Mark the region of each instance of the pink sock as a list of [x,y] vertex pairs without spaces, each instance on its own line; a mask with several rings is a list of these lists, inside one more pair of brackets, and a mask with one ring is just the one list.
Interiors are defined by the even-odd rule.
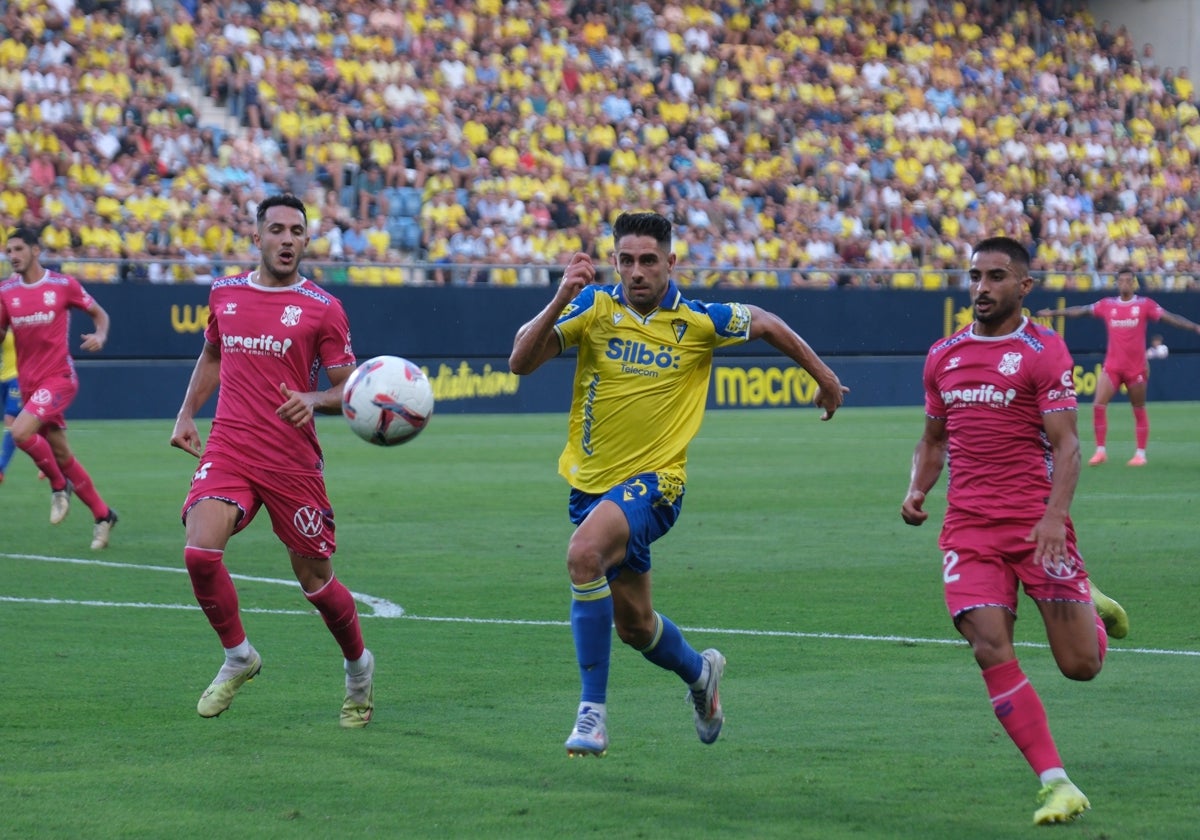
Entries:
[[357,660],[363,655],[364,645],[355,603],[351,594],[336,578],[332,578],[316,592],[305,594],[306,598],[317,608],[329,629],[342,650],[344,658],[351,661]]
[[232,649],[247,639],[240,618],[237,591],[223,562],[223,551],[186,546],[184,550],[184,559],[192,584],[195,596],[209,622],[220,638],[223,647]]
[[1135,421],[1135,436],[1137,449],[1145,450],[1147,446],[1150,428],[1146,406],[1132,408]]
[[1105,446],[1107,431],[1107,405],[1094,404],[1093,409],[1093,420],[1094,434],[1097,448]]
[[41,434],[35,434],[18,446],[31,457],[41,472],[47,477],[52,491],[62,491],[66,485],[66,480],[58,465],[48,441]]
[[61,467],[62,473],[73,485],[75,495],[88,506],[94,518],[100,519],[108,516],[111,511],[95,489],[90,476],[84,468],[74,457],[69,463]]
[[985,669],[982,673],[996,717],[1037,775],[1049,769],[1061,767],[1062,763],[1051,733],[1044,707],[1038,695],[1020,668],[1016,659]]

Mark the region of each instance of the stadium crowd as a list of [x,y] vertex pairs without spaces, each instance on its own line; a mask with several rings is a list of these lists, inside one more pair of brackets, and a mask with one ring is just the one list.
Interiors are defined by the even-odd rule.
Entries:
[[[701,285],[942,287],[958,282],[969,244],[984,235],[1007,234],[1029,244],[1035,268],[1050,289],[1099,289],[1119,267],[1132,266],[1154,290],[1200,289],[1200,109],[1187,69],[1158,66],[1151,45],[1136,46],[1125,30],[1092,20],[1082,3],[978,0],[637,0],[629,5],[583,0],[330,0],[157,3],[152,0],[29,0],[5,4],[0,23],[0,228],[38,226],[48,255],[84,280],[194,281],[255,262],[254,211],[265,195],[290,190],[307,201],[313,238],[308,257],[325,281],[382,284],[413,282],[524,284],[548,282],[548,270],[581,249],[604,261],[612,244],[608,225],[622,209],[654,209],[675,221],[681,281]],[[192,87],[237,118],[236,131],[201,122]]]

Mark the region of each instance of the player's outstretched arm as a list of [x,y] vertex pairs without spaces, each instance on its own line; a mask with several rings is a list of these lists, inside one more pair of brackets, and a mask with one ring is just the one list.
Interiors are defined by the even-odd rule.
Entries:
[[1182,316],[1163,310],[1160,315],[1160,319],[1162,322],[1179,329],[1200,333],[1200,325]]
[[570,261],[551,302],[534,318],[518,329],[509,361],[510,370],[517,375],[527,375],[561,352],[553,327],[566,305],[595,280],[595,268],[590,257],[583,253],[576,253]]
[[812,376],[819,386],[814,401],[817,406],[823,409],[822,420],[829,420],[841,406],[850,388],[842,385],[834,372],[808,344],[805,340],[777,315],[755,305],[747,305],[751,317],[750,340],[761,339],[793,361]]
[[1064,308],[1054,309],[1044,308],[1037,311],[1036,315],[1039,317],[1056,317],[1061,316],[1070,318],[1079,317],[1086,315],[1091,314],[1093,308],[1089,305],[1082,305]]
[[218,386],[220,378],[220,353],[218,348],[206,341],[192,373],[170,440],[170,445],[200,457],[203,450],[203,443],[195,422],[195,415],[213,394]]
[[924,523],[928,517],[928,512],[923,509],[928,491],[936,484],[945,463],[948,437],[945,419],[926,417],[925,430],[914,451],[910,476],[910,484],[901,509],[901,517],[908,525],[918,526]]

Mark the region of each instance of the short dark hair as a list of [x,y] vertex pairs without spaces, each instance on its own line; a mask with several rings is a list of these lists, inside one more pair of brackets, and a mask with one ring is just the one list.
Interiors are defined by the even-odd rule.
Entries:
[[38,231],[28,227],[17,227],[9,234],[8,238],[21,240],[31,247],[40,247],[40,235]]
[[1132,276],[1136,280],[1138,279],[1136,273],[1133,268],[1128,266],[1124,266],[1118,269],[1115,276],[1119,278],[1121,276],[1127,274]]
[[1030,255],[1026,247],[1016,240],[1006,236],[995,236],[983,240],[976,245],[972,251],[972,257],[981,253],[1000,253],[1009,257],[1011,262],[1014,266],[1019,266],[1022,276],[1028,275],[1030,266]]
[[256,213],[256,222],[261,225],[267,212],[271,207],[284,206],[298,210],[304,217],[307,225],[307,213],[306,208],[302,200],[293,194],[289,193],[283,193],[267,197],[258,206]]
[[618,242],[627,235],[642,235],[651,236],[666,250],[670,250],[672,239],[672,226],[670,220],[655,212],[627,212],[621,214],[616,220],[613,227],[614,242]]

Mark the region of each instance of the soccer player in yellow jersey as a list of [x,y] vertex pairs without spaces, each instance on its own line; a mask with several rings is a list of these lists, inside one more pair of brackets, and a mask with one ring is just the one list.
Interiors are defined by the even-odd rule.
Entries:
[[756,306],[735,303],[715,304],[686,300],[670,276],[676,262],[670,221],[657,213],[623,213],[615,220],[613,261],[621,282],[612,286],[595,285],[595,265],[585,253],[573,256],[551,302],[517,332],[509,362],[512,372],[526,376],[570,347],[579,348],[567,441],[558,469],[571,486],[569,516],[577,527],[566,549],[572,596],[571,623],[583,689],[575,725],[565,745],[569,756],[604,755],[607,749],[606,700],[613,623],[621,640],[658,666],[676,673],[689,686],[697,733],[705,745],[716,741],[724,719],[717,689],[726,660],[715,648],[699,653],[688,644],[677,626],[652,608],[650,544],[670,529],[680,513],[685,489],[686,448],[699,429],[706,404],[714,349],[761,338],[806,370],[820,385],[814,401],[831,419],[848,390],[805,341],[779,317]]
[[10,329],[0,343],[0,400],[3,400],[3,437],[0,443],[0,483],[4,481],[4,476],[13,456],[15,448],[11,430],[14,421],[22,406],[20,398],[14,338],[14,333]]

